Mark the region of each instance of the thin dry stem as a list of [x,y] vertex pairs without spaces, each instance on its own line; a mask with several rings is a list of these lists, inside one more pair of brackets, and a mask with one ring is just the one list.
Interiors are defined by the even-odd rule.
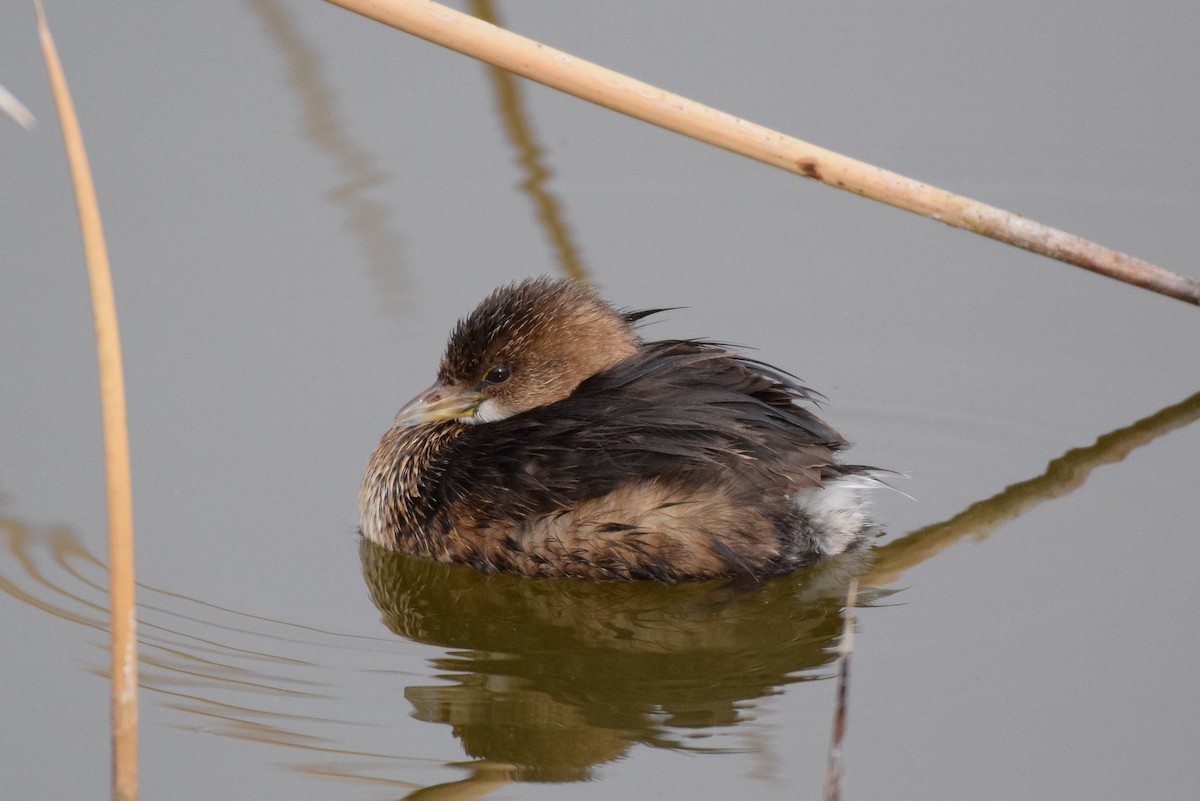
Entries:
[[1200,282],[1011,213],[830,151],[684,98],[491,25],[486,22],[426,0],[328,0],[334,4],[445,47],[486,62],[605,107],[808,178],[1163,294],[1200,306]]
[[22,104],[20,100],[2,85],[0,85],[0,112],[6,114],[27,130],[31,130],[37,122],[31,112]]
[[59,117],[78,210],[94,312],[103,432],[108,528],[111,661],[111,706],[113,749],[113,799],[131,801],[137,798],[137,671],[134,590],[132,504],[125,401],[116,311],[106,247],[95,192],[79,125],[60,62],[39,0],[35,0],[42,48]]

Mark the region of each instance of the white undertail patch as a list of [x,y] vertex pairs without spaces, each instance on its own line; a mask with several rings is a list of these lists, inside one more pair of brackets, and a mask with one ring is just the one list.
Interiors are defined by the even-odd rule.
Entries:
[[823,536],[815,544],[824,556],[837,555],[858,542],[868,524],[866,509],[867,503],[862,491],[886,485],[869,474],[859,474],[834,480],[819,488],[807,489],[793,494],[792,500],[802,512],[811,519],[814,529],[821,532]]

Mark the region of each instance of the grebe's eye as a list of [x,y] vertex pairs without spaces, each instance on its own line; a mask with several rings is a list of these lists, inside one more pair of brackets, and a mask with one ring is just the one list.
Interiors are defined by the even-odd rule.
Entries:
[[488,371],[484,378],[485,383],[490,384],[499,384],[504,382],[511,376],[511,368],[507,365],[500,364],[493,367]]

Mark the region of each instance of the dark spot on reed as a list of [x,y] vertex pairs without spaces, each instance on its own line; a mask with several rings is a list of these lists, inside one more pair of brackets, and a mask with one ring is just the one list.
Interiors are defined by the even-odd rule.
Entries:
[[814,159],[808,158],[797,160],[797,166],[802,174],[809,178],[820,181],[823,180],[822,175],[819,168],[819,164]]

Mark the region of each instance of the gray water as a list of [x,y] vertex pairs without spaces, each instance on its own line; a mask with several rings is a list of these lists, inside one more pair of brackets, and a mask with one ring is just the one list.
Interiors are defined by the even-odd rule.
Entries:
[[[846,758],[847,798],[1195,798],[1200,724],[1197,512],[1200,508],[1200,311],[805,181],[524,82],[504,83],[483,65],[319,2],[95,3],[49,1],[49,13],[86,136],[111,250],[126,365],[142,612],[141,778],[144,798],[364,799],[425,798],[813,798],[821,792],[834,701],[840,589],[849,573],[862,570],[869,593],[857,616]],[[367,457],[398,406],[430,382],[448,328],[494,286],[525,275],[580,270],[619,306],[677,307],[646,333],[741,342],[828,395],[825,416],[856,443],[851,458],[908,474],[874,503],[886,531],[874,567],[840,562],[745,593],[709,588],[561,586],[437,570],[359,549],[355,492]],[[506,27],[744,117],[1198,276],[1200,184],[1200,12],[1193,3],[1020,3],[491,4]],[[0,78],[41,120],[32,134],[0,118],[0,639],[0,769],[7,798],[96,797],[108,784],[103,492],[91,322],[74,209],[29,3],[0,5]],[[531,185],[529,157],[550,174]]]

